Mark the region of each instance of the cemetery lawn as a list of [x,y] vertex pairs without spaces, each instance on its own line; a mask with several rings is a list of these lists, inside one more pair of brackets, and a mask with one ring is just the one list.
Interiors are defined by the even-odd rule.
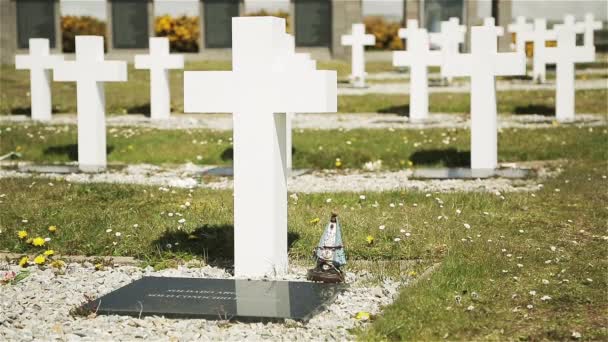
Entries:
[[[383,170],[397,170],[409,167],[469,166],[470,134],[469,129],[430,129],[420,130],[398,129],[375,130],[357,129],[353,130],[293,130],[294,167],[312,169],[362,169],[365,163],[382,160]],[[110,127],[107,134],[109,162],[114,165],[146,163],[155,165],[192,163],[206,165],[232,165],[232,131],[219,132],[201,129],[181,130],[165,130],[131,127]],[[607,140],[606,127],[590,128],[556,124],[556,127],[539,129],[504,129],[499,134],[499,162],[514,162],[561,159],[570,154],[582,158],[602,156],[603,151],[599,146]],[[0,126],[0,155],[18,151],[22,156],[16,161],[29,161],[41,164],[63,163],[77,160],[77,138],[75,125],[58,125],[54,126],[13,124]],[[337,158],[341,163],[340,167],[335,166]]]
[[[350,259],[395,261],[406,259],[421,259],[427,264],[439,263],[434,272],[411,287],[404,288],[395,303],[386,308],[369,329],[354,332],[363,340],[481,340],[567,340],[575,331],[591,341],[607,339],[608,305],[605,294],[608,276],[608,178],[608,141],[605,128],[572,130],[578,137],[573,147],[556,144],[571,128],[558,128],[540,135],[544,138],[527,142],[532,145],[550,137],[555,143],[534,147],[539,151],[551,146],[566,160],[561,175],[543,182],[543,188],[534,193],[426,193],[416,192],[298,194],[298,199],[289,198],[290,258],[295,261],[306,260],[317,241],[331,212],[336,210],[340,215],[347,254]],[[0,250],[35,255],[49,247],[59,254],[133,256],[157,267],[175,266],[183,260],[197,258],[209,261],[232,258],[232,191],[161,189],[157,187],[99,184],[70,184],[64,181],[39,179],[0,179]],[[26,230],[30,237],[51,237],[44,247],[33,247],[17,237],[18,230]],[[415,278],[423,272],[421,268],[404,271]],[[386,270],[376,266],[369,270],[382,275]],[[47,230],[52,224],[58,228],[53,234]],[[585,135],[595,137],[585,143]]]
[[[149,113],[149,70],[135,70],[132,64],[128,64],[128,82],[109,82],[105,83],[106,97],[106,111],[108,115]],[[30,113],[29,70],[16,70],[10,65],[1,65],[0,70],[0,115]],[[555,91],[510,91],[512,92],[497,92],[498,111],[502,113],[554,115]],[[340,96],[338,111],[351,113],[372,112],[406,114],[409,100],[407,95],[390,95],[372,94],[363,96]],[[430,94],[430,111],[448,113],[469,113],[469,93]],[[74,82],[52,82],[53,113],[76,113],[76,94]],[[576,111],[580,113],[605,113],[608,106],[608,89],[577,91]],[[183,113],[183,72],[170,71],[172,113]],[[186,63],[186,70],[231,70],[231,64],[227,61],[200,61]],[[350,70],[350,65],[342,61],[319,62],[319,68],[338,70],[340,80],[345,82]],[[387,72],[395,70],[388,62],[370,62],[366,65],[368,73]],[[597,75],[581,75],[593,79]],[[577,69],[584,69],[588,65],[581,65]],[[432,67],[431,72],[437,72]],[[594,63],[589,66],[597,67]]]

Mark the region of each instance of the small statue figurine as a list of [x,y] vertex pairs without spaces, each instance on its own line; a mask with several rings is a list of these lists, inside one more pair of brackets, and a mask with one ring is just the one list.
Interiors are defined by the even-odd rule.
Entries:
[[337,214],[332,213],[330,221],[326,227],[317,247],[313,250],[313,257],[316,261],[316,267],[309,270],[307,278],[313,281],[317,281],[329,283],[335,283],[344,282],[344,275],[340,268],[347,263],[342,243],[341,230],[340,225],[337,219]]

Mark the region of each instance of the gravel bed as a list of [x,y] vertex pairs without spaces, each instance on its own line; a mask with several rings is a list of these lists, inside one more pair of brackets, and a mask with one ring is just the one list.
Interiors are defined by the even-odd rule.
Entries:
[[[325,170],[317,171],[288,178],[288,191],[298,193],[368,192],[375,192],[407,190],[430,192],[511,192],[534,191],[538,190],[538,181],[548,177],[554,176],[556,171],[549,171],[543,167],[536,167],[537,177],[524,179],[489,178],[485,179],[411,180],[412,170],[367,172],[356,170],[345,170],[341,171]],[[229,177],[220,177],[204,178],[200,176],[212,167],[186,164],[175,167],[163,167],[146,164],[129,165],[120,169],[111,168],[104,172],[94,174],[86,173],[71,173],[63,174],[47,172],[37,173],[6,169],[7,163],[1,163],[5,168],[0,170],[0,178],[38,178],[50,180],[64,180],[68,182],[81,184],[94,183],[127,184],[182,188],[204,188],[216,190],[229,190],[233,188],[233,179]]]
[[[57,340],[82,341],[127,341],[141,339],[183,341],[201,340],[226,341],[259,340],[307,341],[318,340],[352,340],[349,329],[368,324],[355,318],[356,313],[362,311],[377,315],[383,306],[392,303],[398,292],[399,287],[409,285],[409,279],[373,281],[369,272],[347,272],[347,281],[350,286],[335,299],[326,309],[305,323],[290,321],[278,323],[246,323],[196,319],[168,319],[156,316],[141,318],[119,316],[71,317],[70,310],[85,301],[85,295],[91,298],[99,297],[144,276],[232,278],[224,269],[207,266],[190,268],[186,266],[156,272],[150,267],[145,269],[131,266],[116,266],[97,271],[91,263],[71,263],[66,266],[63,275],[51,269],[41,269],[30,267],[31,275],[14,285],[0,285],[0,340],[5,341]],[[305,280],[305,267],[292,267],[289,274],[276,279],[285,280]],[[19,267],[2,261],[0,265],[0,278],[8,271],[19,272]]]
[[[338,88],[338,95],[355,95],[378,94],[409,94],[409,82],[400,82],[398,83],[383,83],[369,84],[364,88],[354,88],[349,85],[343,85]],[[541,84],[536,84],[530,81],[513,80],[505,81],[500,80],[496,82],[496,91],[511,91],[516,90],[520,91],[537,90],[554,90],[556,86],[554,81]],[[470,93],[470,87],[468,82],[454,82],[450,85],[444,86],[428,86],[429,93]],[[604,79],[594,79],[590,80],[575,80],[575,89],[579,90],[604,89],[608,88],[608,80]]]
[[[410,129],[451,128],[465,128],[470,127],[469,115],[458,114],[432,113],[425,122],[410,122],[408,117],[402,115],[392,114],[364,113],[329,113],[325,114],[296,114],[293,123],[294,129],[319,129],[323,130],[342,129]],[[232,130],[232,115],[228,114],[174,114],[170,119],[154,121],[142,115],[118,115],[106,117],[107,127],[136,127],[162,129],[210,129],[220,131]],[[498,128],[516,128],[529,129],[553,127],[555,118],[551,116],[539,115],[499,115]],[[600,114],[577,114],[574,123],[563,123],[560,125],[599,126],[608,124],[606,115]],[[47,125],[74,125],[78,122],[75,114],[56,114]],[[32,121],[24,115],[15,115],[13,116],[0,116],[0,124],[14,124],[31,125]]]

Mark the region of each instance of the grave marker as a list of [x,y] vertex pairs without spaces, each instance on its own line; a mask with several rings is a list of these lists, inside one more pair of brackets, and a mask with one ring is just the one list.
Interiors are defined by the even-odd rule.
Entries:
[[[453,17],[446,21],[441,21],[441,31],[438,33],[429,33],[429,39],[431,43],[439,46],[442,54],[443,63],[454,55],[458,54],[460,50],[459,45],[465,41],[466,30],[467,30],[465,25],[459,25],[459,18]],[[446,77],[443,74],[443,68],[441,69],[442,77]],[[448,78],[448,82],[451,82],[451,78]]]
[[373,46],[375,43],[375,36],[371,34],[365,34],[365,24],[353,24],[351,34],[341,36],[341,42],[343,46],[351,46],[352,53],[351,62],[352,69],[350,77],[352,82],[355,87],[365,87],[365,78],[366,74],[365,69],[365,59],[364,46]]
[[493,28],[496,32],[498,37],[499,36],[503,36],[504,34],[504,28],[500,26],[496,26],[495,23],[495,18],[493,17],[485,17],[483,22],[483,26]]
[[456,55],[446,63],[446,74],[450,76],[469,76],[471,80],[471,169],[495,169],[497,165],[497,120],[495,76],[502,75],[521,75],[525,73],[525,56],[521,52],[511,53],[497,53],[497,42],[498,30],[487,25],[472,27],[471,38],[471,53]]
[[337,80],[335,71],[311,71],[293,67],[292,61],[285,57],[289,49],[285,37],[285,20],[273,17],[238,17],[232,19],[233,65],[232,71],[184,72],[184,112],[233,113],[234,157],[234,239],[235,276],[259,276],[285,273],[288,265],[287,248],[287,197],[285,156],[286,140],[286,112],[335,112],[337,108]]
[[51,71],[56,63],[63,61],[64,56],[58,55],[50,55],[49,40],[40,38],[29,39],[29,55],[15,55],[15,65],[16,69],[30,69],[30,89],[31,111],[31,118],[34,120],[47,121],[51,120],[52,107],[51,90]]
[[594,46],[576,46],[576,33],[577,29],[574,22],[567,22],[556,28],[557,42],[557,47],[546,49],[546,58],[547,62],[556,64],[556,119],[561,122],[574,120],[575,114],[575,63],[580,62],[593,62],[595,55],[595,50]]
[[542,18],[536,18],[534,21],[534,31],[522,32],[521,35],[523,43],[529,41],[533,41],[533,80],[544,83],[546,79],[546,58],[545,53],[547,48],[546,43],[547,40],[553,40],[556,38],[554,30],[547,30],[547,26],[546,19]]
[[428,66],[437,66],[442,65],[442,53],[439,51],[430,51],[429,47],[429,38],[426,29],[419,29],[415,30],[408,25],[407,38],[407,51],[397,51],[393,52],[393,66],[408,66],[410,69],[410,99],[409,118],[411,122],[422,121],[428,118]]
[[584,45],[588,47],[594,46],[594,30],[602,30],[602,21],[594,21],[594,15],[591,13],[586,13],[584,21],[577,24],[578,28],[584,30]]
[[57,64],[54,70],[54,81],[76,81],[77,96],[78,136],[78,159],[79,169],[86,172],[95,172],[105,169],[107,164],[106,139],[104,82],[127,81],[127,66],[125,61],[104,61],[104,53],[103,36],[76,36],[75,40],[76,46],[76,61],[65,61]]
[[515,51],[525,53],[525,42],[526,44],[524,33],[526,32],[530,32],[534,29],[533,25],[526,22],[526,18],[523,16],[519,16],[516,18],[516,22],[508,25],[508,31],[515,34]]
[[157,120],[160,119],[168,119],[170,116],[170,94],[169,69],[182,69],[184,65],[184,60],[182,55],[170,54],[169,43],[168,38],[162,37],[157,38],[149,38],[150,51],[148,55],[135,55],[135,69],[150,69],[150,111],[151,119]]

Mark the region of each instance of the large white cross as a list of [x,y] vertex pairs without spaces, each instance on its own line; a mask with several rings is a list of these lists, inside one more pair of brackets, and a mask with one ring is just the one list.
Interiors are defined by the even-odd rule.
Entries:
[[422,121],[428,118],[428,66],[438,66],[442,65],[442,53],[439,51],[430,51],[429,38],[426,29],[410,30],[407,34],[407,51],[397,51],[393,52],[393,65],[401,67],[406,66],[410,67],[410,107],[409,109],[410,121]]
[[184,60],[182,55],[170,54],[169,43],[169,39],[165,37],[158,37],[154,38],[149,38],[149,47],[150,53],[147,55],[136,55],[134,59],[136,69],[150,69],[150,111],[151,119],[168,119],[170,116],[170,94],[169,69],[183,69],[184,65]]
[[575,114],[575,88],[574,84],[575,76],[575,63],[580,62],[593,62],[595,55],[595,50],[594,46],[576,46],[576,31],[574,25],[563,25],[556,28],[557,42],[557,47],[547,49],[545,53],[547,62],[556,64],[556,119],[559,121],[570,121],[574,120]]
[[523,75],[525,71],[525,56],[522,52],[497,53],[497,30],[490,26],[478,26],[471,29],[471,53],[454,56],[446,65],[446,74],[453,76],[469,76],[471,80],[471,169],[493,169],[497,167],[497,121],[495,75]]
[[593,13],[587,13],[583,22],[577,23],[577,26],[584,31],[584,46],[594,46],[594,30],[602,30],[602,21],[594,21],[594,17]]
[[[546,78],[546,58],[545,53],[547,48],[545,44],[549,40],[553,40],[556,38],[554,30],[547,30],[547,26],[546,19],[542,18],[536,18],[534,21],[534,30],[526,32],[525,31],[521,33],[521,37],[524,44],[528,41],[533,41],[533,80],[541,82],[545,82]],[[516,51],[520,53],[520,50]]]
[[352,55],[351,60],[351,81],[355,87],[365,87],[365,78],[366,74],[365,69],[365,61],[364,46],[371,46],[375,44],[375,36],[371,34],[365,34],[365,24],[352,24],[352,30],[350,35],[343,35],[341,38],[342,45],[351,46]]
[[77,94],[78,132],[78,163],[81,170],[87,172],[95,172],[105,169],[107,165],[104,82],[127,81],[127,66],[125,61],[104,61],[104,51],[103,36],[76,36],[76,60],[58,63],[54,70],[54,81],[76,81]]
[[517,16],[515,23],[508,24],[508,31],[515,34],[515,52],[521,52],[525,53],[525,42],[526,44],[524,33],[526,32],[530,32],[535,28],[532,24],[526,22],[526,18],[523,16]]
[[337,112],[337,77],[335,71],[315,71],[295,69],[290,58],[286,58],[285,20],[273,17],[234,17],[232,21],[233,62],[232,71],[206,71],[184,72],[184,112],[233,113],[234,183],[234,246],[235,276],[261,276],[286,272],[288,263],[287,250],[287,197],[285,155],[286,112]]
[[[466,30],[466,26],[459,24],[459,18],[453,17],[446,21],[441,21],[441,30],[437,33],[429,33],[429,39],[432,44],[439,46],[442,54],[443,61],[447,60],[452,56],[459,53],[459,45],[465,41]],[[447,81],[451,82],[450,77]],[[442,67],[442,76],[444,76]]]
[[398,36],[403,39],[407,39],[409,33],[417,31],[419,29],[418,20],[414,19],[408,19],[406,23],[406,28],[400,28],[398,31]]
[[29,39],[29,55],[15,55],[15,65],[16,69],[30,69],[30,84],[31,116],[32,120],[47,121],[51,120],[52,107],[51,92],[51,71],[56,63],[63,61],[63,56],[59,55],[50,55],[49,40],[40,38]]

